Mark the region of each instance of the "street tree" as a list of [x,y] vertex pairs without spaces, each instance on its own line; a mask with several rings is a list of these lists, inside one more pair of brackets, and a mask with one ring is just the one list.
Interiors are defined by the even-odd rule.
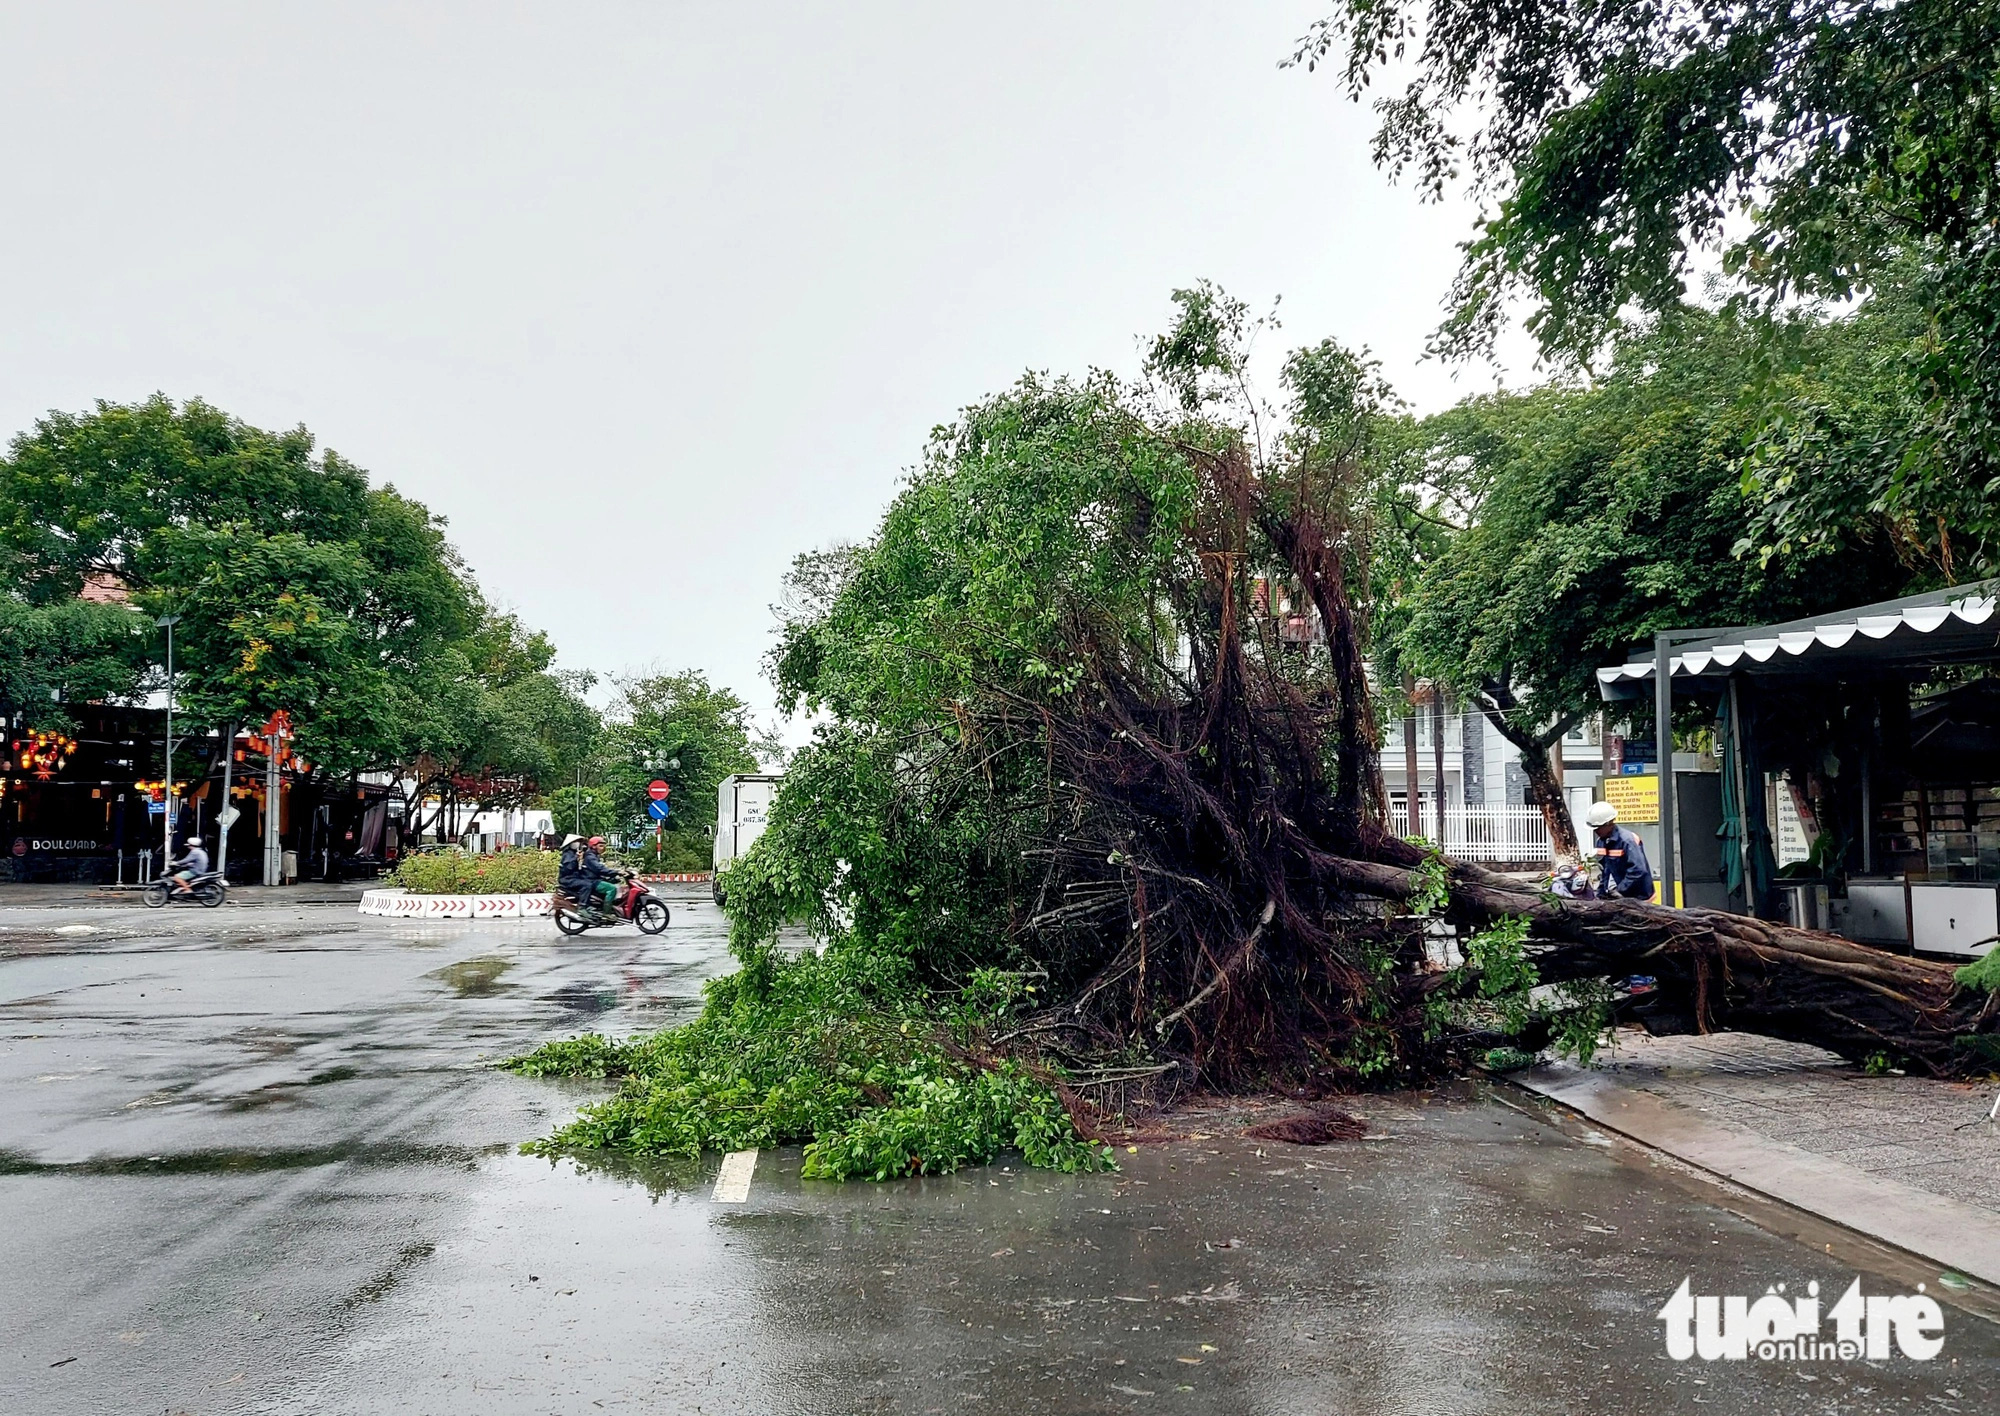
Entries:
[[[759,760],[781,761],[782,745],[755,722],[746,703],[734,691],[712,685],[701,671],[648,672],[621,678],[600,752],[599,782],[606,788],[618,826],[627,836],[657,832],[662,842],[662,859],[677,868],[706,869],[718,789],[725,776],[759,771]],[[649,815],[649,784],[656,779],[668,783],[670,817],[658,824]]]
[[1380,632],[1387,663],[1452,684],[1520,752],[1531,801],[1541,807],[1559,851],[1574,853],[1577,845],[1550,748],[1575,724],[1601,708],[1594,671],[1668,628],[1770,622],[1918,589],[1924,569],[1905,560],[1904,546],[1858,519],[1822,530],[1824,556],[1793,548],[1761,557],[1736,554],[1756,530],[1757,506],[1743,496],[1744,467],[1785,399],[1844,388],[1874,339],[1870,321],[1797,317],[1777,342],[1738,316],[1685,309],[1620,339],[1611,365],[1600,380],[1482,396],[1424,420],[1417,429],[1425,478],[1453,488],[1462,525],[1431,542],[1381,618]]
[[436,517],[331,452],[319,453],[305,429],[276,435],[247,425],[198,400],[180,406],[159,395],[135,405],[100,404],[89,414],[51,413],[15,439],[0,466],[0,553],[20,597],[36,605],[75,598],[87,581],[119,587],[147,612],[181,614],[176,643],[186,647],[176,673],[191,713],[215,726],[259,720],[281,707],[293,715],[303,752],[332,764],[374,764],[395,753],[383,736],[385,699],[392,676],[415,670],[437,648],[467,635],[477,623],[476,592]]
[[[51,688],[68,697],[126,698],[160,682],[164,644],[152,618],[176,614],[176,699],[189,720],[215,729],[255,724],[284,709],[295,727],[294,749],[321,774],[391,768],[442,813],[461,798],[510,806],[572,769],[596,733],[596,717],[581,697],[589,682],[552,672],[553,646],[486,603],[436,516],[316,442],[303,427],[279,434],[250,426],[197,399],[180,405],[160,395],[132,405],[100,403],[88,414],[52,413],[15,438],[0,465],[0,562],[9,574],[6,692],[36,712]],[[79,602],[86,587],[130,604]]]
[[[1713,264],[1720,294],[1775,321],[1799,300],[1845,300],[1899,285],[1923,314],[1921,334],[1890,355],[1902,404],[1874,461],[1844,461],[1834,468],[1842,499],[1924,548],[1950,574],[1991,569],[2000,545],[2000,226],[2000,5],[1993,0],[1914,0],[1861,5],[1844,0],[1608,0],[1559,0],[1528,6],[1465,5],[1446,0],[1340,0],[1297,46],[1294,62],[1334,65],[1357,100],[1380,79],[1401,84],[1377,100],[1376,161],[1432,197],[1461,182],[1485,203],[1436,341],[1445,354],[1487,349],[1518,296],[1544,353],[1559,363],[1588,366],[1634,314],[1666,315],[1686,300],[1697,263]],[[1820,503],[1780,492],[1767,503],[1776,542],[1813,535]],[[1805,457],[1789,464],[1794,485],[1821,471]]]

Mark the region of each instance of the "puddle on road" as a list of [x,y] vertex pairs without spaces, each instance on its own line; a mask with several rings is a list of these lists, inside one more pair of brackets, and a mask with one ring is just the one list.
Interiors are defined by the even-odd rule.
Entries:
[[547,1158],[552,1170],[566,1165],[581,1177],[596,1176],[642,1187],[655,1202],[665,1198],[678,1199],[701,1195],[714,1181],[717,1158],[713,1153],[694,1156],[637,1156],[615,1151],[570,1150]]
[[373,1167],[416,1165],[447,1165],[470,1170],[488,1158],[514,1153],[514,1142],[479,1146],[432,1146],[401,1144],[354,1144],[295,1149],[194,1151],[142,1157],[107,1156],[78,1161],[46,1162],[17,1151],[0,1149],[0,1176],[57,1175],[119,1176],[123,1177],[252,1174],[352,1163]]
[[566,1011],[581,1015],[596,1015],[616,1009],[622,1000],[620,991],[610,985],[578,982],[560,988],[547,996],[548,1000],[557,1004]]
[[460,998],[488,997],[507,990],[512,986],[500,983],[502,975],[514,966],[515,960],[497,955],[486,955],[463,960],[431,972],[426,976],[441,980]]

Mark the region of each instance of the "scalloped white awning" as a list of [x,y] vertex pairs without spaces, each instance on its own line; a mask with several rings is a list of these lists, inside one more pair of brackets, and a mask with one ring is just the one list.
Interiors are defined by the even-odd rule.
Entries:
[[[1669,661],[1676,679],[1743,672],[1803,675],[1896,670],[1956,662],[2000,661],[2000,585],[1968,585],[1786,624],[1732,629],[1680,646]],[[1630,697],[1655,674],[1651,655],[1597,670],[1601,694],[1607,698]]]

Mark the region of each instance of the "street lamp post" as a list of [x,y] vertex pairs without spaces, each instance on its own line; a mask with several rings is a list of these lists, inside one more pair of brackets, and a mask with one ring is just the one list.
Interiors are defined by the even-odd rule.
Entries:
[[164,629],[166,634],[166,703],[164,787],[165,791],[165,822],[163,832],[163,866],[172,862],[171,846],[174,827],[174,771],[172,763],[173,743],[174,670],[173,665],[173,628],[182,618],[177,614],[167,614],[158,618],[155,623]]

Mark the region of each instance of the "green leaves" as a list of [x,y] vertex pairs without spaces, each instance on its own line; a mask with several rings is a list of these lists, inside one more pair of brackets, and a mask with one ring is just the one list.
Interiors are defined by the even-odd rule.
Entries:
[[[436,739],[437,705],[452,701],[450,669],[463,677],[469,661],[452,647],[479,632],[483,606],[437,521],[425,508],[381,487],[300,429],[277,434],[249,426],[196,399],[182,405],[159,396],[131,406],[102,403],[87,414],[52,413],[16,439],[0,465],[0,552],[20,602],[54,607],[76,595],[86,582],[127,588],[148,614],[175,613],[177,688],[191,718],[212,726],[259,721],[280,708],[293,715],[302,754],[335,770],[386,765],[415,752],[411,738]],[[127,697],[137,686],[109,684],[95,671],[62,690],[92,696],[108,686]],[[164,637],[149,629],[141,662],[161,665]]]
[[733,691],[712,686],[699,670],[679,673],[656,673],[622,680],[610,724],[597,748],[593,781],[608,797],[615,822],[627,834],[650,829],[648,785],[656,778],[669,782],[673,810],[666,833],[687,838],[686,850],[699,850],[704,868],[720,783],[727,775],[759,771],[758,750],[777,758],[782,746],[762,732],[750,716],[748,707]]
[[[1524,916],[1511,916],[1471,936],[1465,944],[1466,968],[1477,977],[1477,997],[1496,1015],[1504,1033],[1516,1037],[1538,1031],[1552,1040],[1557,1051],[1587,1065],[1608,1034],[1613,1020],[1613,991],[1601,977],[1566,980],[1544,988],[1537,967],[1525,951],[1530,921]],[[1513,1065],[1512,1059],[1502,1058],[1503,1065]]]
[[71,726],[62,703],[120,699],[137,695],[143,678],[152,626],[129,606],[68,600],[38,606],[10,596],[0,596],[0,701],[25,713],[28,727],[57,728]]
[[[1620,343],[1616,361],[1597,384],[1474,398],[1417,426],[1427,465],[1445,465],[1466,493],[1470,525],[1433,545],[1384,619],[1398,666],[1488,697],[1525,732],[1598,707],[1594,670],[1660,629],[1776,620],[1902,594],[1912,575],[1887,538],[1857,528],[1859,511],[1823,464],[1796,516],[1813,522],[1812,537],[1844,553],[1814,561],[1797,541],[1764,558],[1736,556],[1736,549],[1768,538],[1757,506],[1744,498],[1746,456],[1756,480],[1777,462],[1756,448],[1783,435],[1768,429],[1802,425],[1796,413],[1772,421],[1771,409],[1862,384],[1879,347],[1879,323],[1801,318],[1777,334],[1734,316],[1685,311]],[[1786,458],[1803,480],[1809,454]]]
[[[39,715],[54,692],[68,698],[128,698],[161,681],[165,638],[149,621],[163,612],[181,616],[175,635],[177,700],[192,722],[213,727],[258,723],[280,708],[291,714],[301,756],[334,772],[394,766],[423,781],[453,777],[485,784],[490,805],[520,800],[537,781],[560,780],[587,751],[598,721],[581,696],[588,683],[552,673],[549,641],[485,605],[435,516],[329,451],[319,451],[304,428],[278,434],[251,427],[198,400],[179,405],[159,396],[135,405],[100,404],[89,414],[52,413],[16,439],[0,465],[0,559],[12,573],[13,594],[0,602],[0,696]],[[85,580],[131,590],[137,607],[74,604]]]
[[900,961],[855,950],[784,960],[758,952],[737,975],[711,982],[702,1016],[686,1026],[620,1045],[595,1036],[554,1043],[506,1065],[526,1075],[623,1076],[622,1090],[530,1150],[539,1153],[606,1148],[669,1155],[808,1142],[803,1172],[808,1178],[881,1180],[913,1174],[943,1174],[1017,1148],[1032,1165],[1068,1171],[1113,1169],[1109,1149],[1080,1137],[1052,1089],[1010,1062],[984,1067],[941,1045],[945,1015],[991,1009],[994,980],[964,1004],[924,995]]
[[[1466,6],[1443,0],[1344,0],[1300,42],[1294,61],[1313,65],[1342,49],[1351,96],[1394,67],[1407,87],[1378,103],[1377,163],[1399,174],[1412,169],[1429,195],[1462,178],[1491,203],[1471,241],[1434,346],[1451,357],[1488,350],[1520,296],[1545,357],[1584,370],[1640,320],[1674,317],[1701,252],[1721,257],[1708,293],[1782,338],[1793,312],[1812,301],[1847,302],[1862,294],[1922,317],[1920,330],[1899,335],[1862,312],[1883,342],[1876,388],[1794,389],[1788,426],[1769,429],[1751,475],[1764,515],[1740,544],[1759,560],[1839,549],[1853,527],[1953,581],[1993,569],[2000,547],[1992,491],[2000,482],[2000,10],[1997,0],[1905,0],[1897,5],[1798,0],[1774,6],[1726,0],[1558,0],[1531,6]],[[1455,114],[1475,109],[1471,136]]]

